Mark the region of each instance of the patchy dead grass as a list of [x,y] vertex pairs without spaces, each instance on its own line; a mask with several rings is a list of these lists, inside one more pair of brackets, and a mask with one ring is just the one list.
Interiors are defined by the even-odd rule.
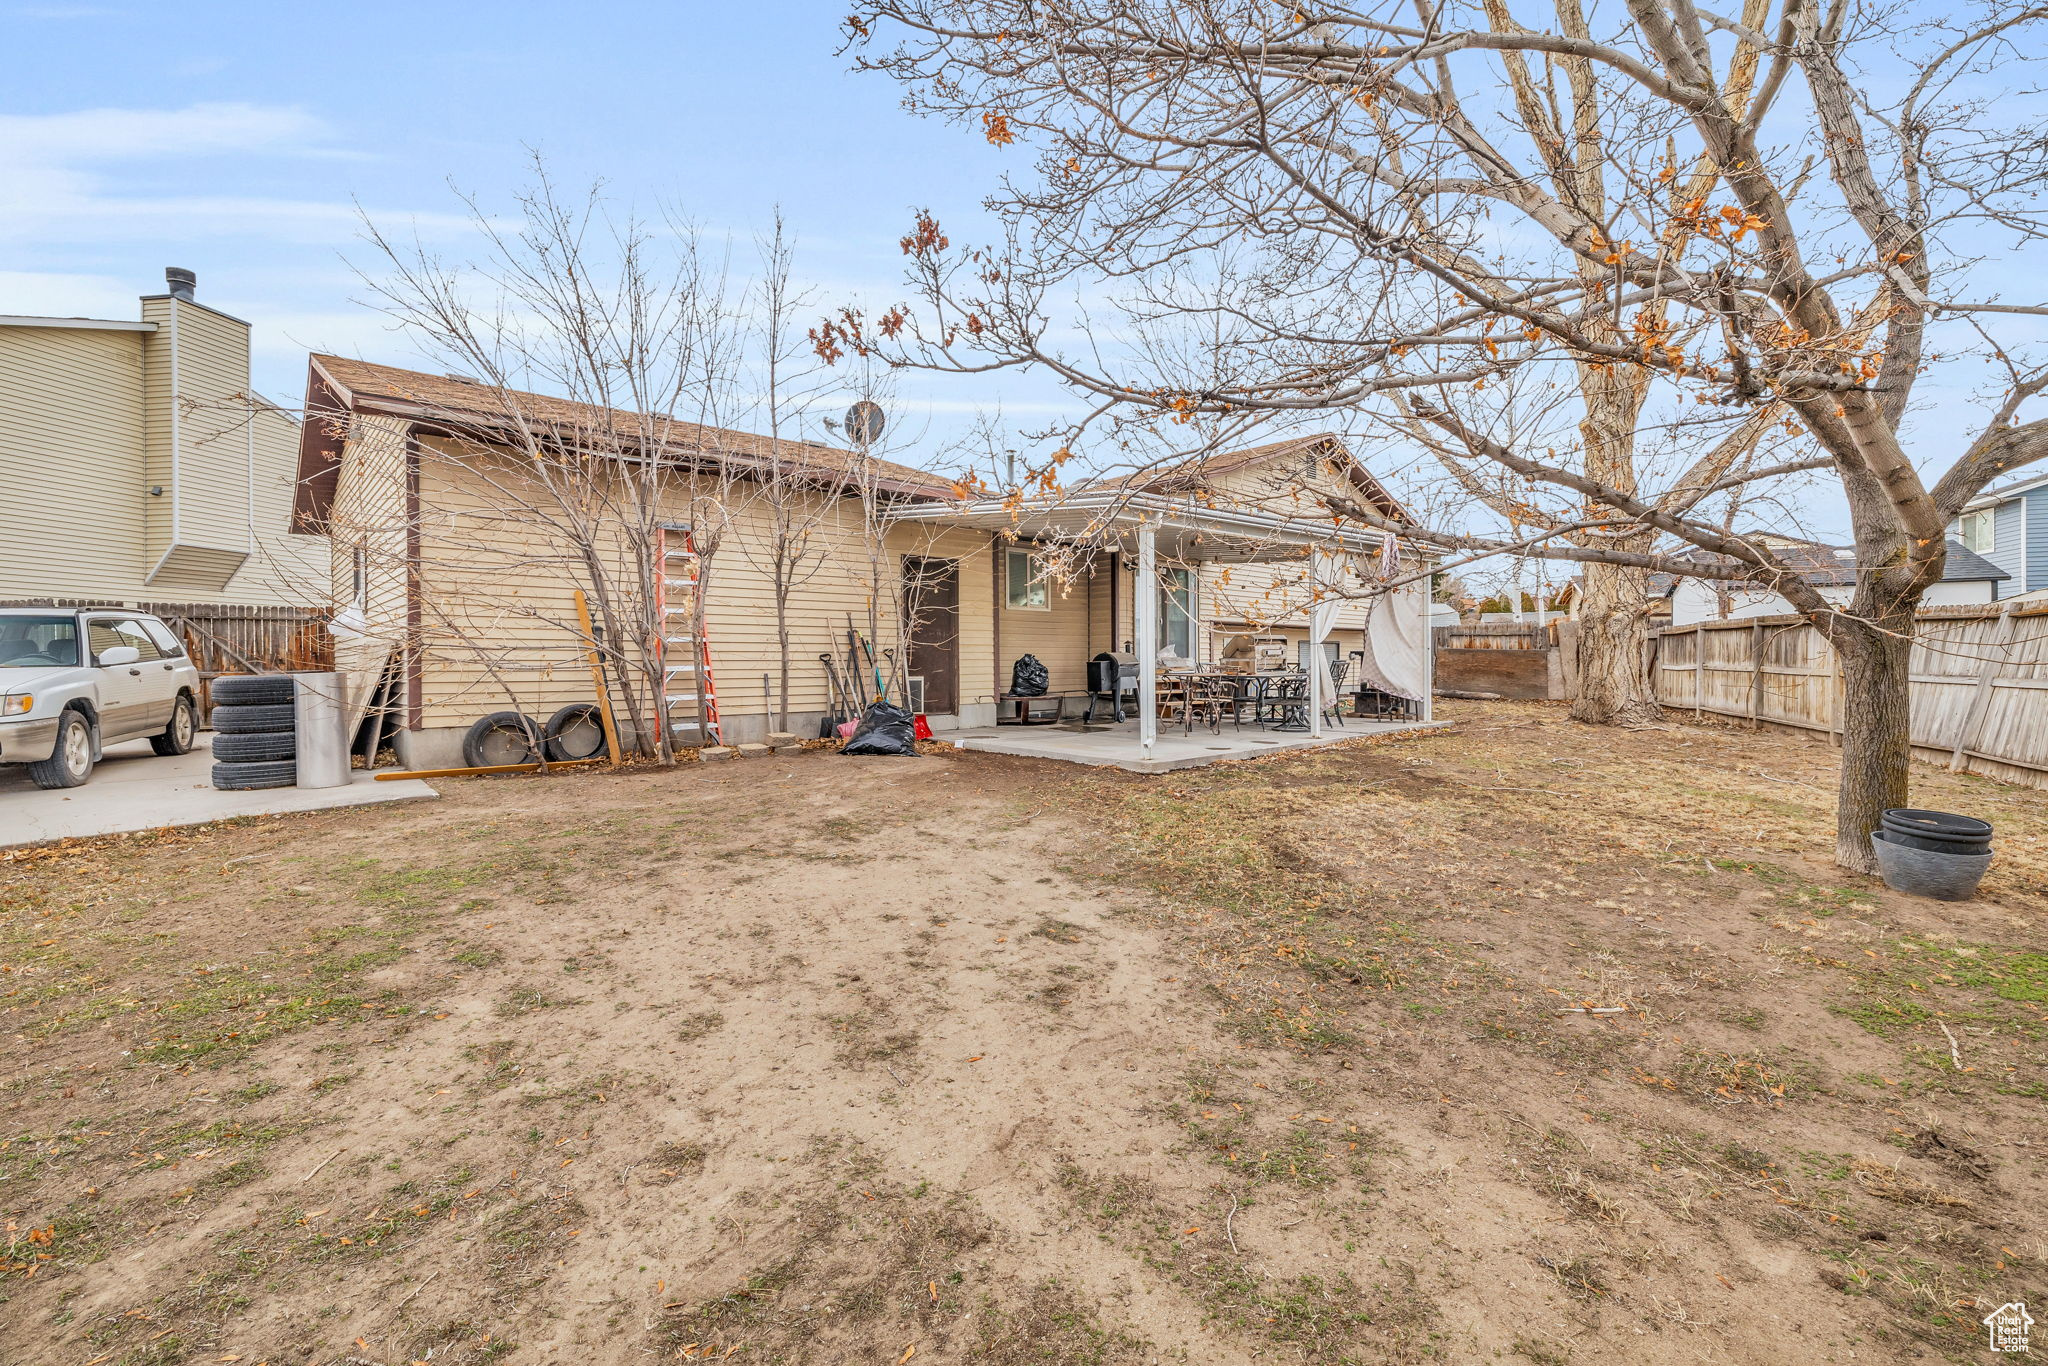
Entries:
[[2012,1298],[2048,1298],[2039,1106],[2048,1096],[2048,796],[1933,770],[1916,771],[1916,802],[1991,818],[2001,855],[1977,903],[1916,902],[1829,867],[1832,752],[1823,743],[1720,726],[1593,732],[1540,705],[1458,706],[1455,730],[1145,779],[968,753],[868,765],[811,756],[689,769],[453,783],[441,802],[165,832],[0,855],[0,1006],[13,1040],[0,1098],[0,1337],[27,1359],[134,1366],[204,1361],[945,1361],[1113,1366],[1158,1360],[1782,1362],[1854,1346],[1858,1360],[1978,1360],[1981,1313]]

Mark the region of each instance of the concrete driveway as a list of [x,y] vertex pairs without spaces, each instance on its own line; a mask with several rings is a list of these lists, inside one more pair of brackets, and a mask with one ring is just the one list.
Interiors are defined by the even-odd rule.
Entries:
[[58,839],[200,824],[235,817],[284,813],[435,797],[436,791],[420,780],[377,782],[367,772],[358,772],[347,786],[322,789],[287,788],[252,791],[223,791],[210,786],[211,733],[190,754],[174,757],[156,756],[145,739],[110,746],[84,787],[46,791],[35,786],[23,765],[0,764],[0,849]]

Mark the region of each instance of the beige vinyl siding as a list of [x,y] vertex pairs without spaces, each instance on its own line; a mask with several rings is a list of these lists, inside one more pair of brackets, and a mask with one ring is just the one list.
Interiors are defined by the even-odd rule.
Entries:
[[[1085,663],[1094,653],[1090,649],[1091,590],[1094,578],[1107,573],[1106,568],[1092,568],[1072,578],[1048,582],[1048,607],[1042,610],[1010,608],[1006,578],[995,595],[1000,623],[1001,658],[996,661],[1000,686],[1007,691],[1016,661],[1029,652],[1048,668],[1051,691],[1079,690],[1086,686]],[[1026,548],[1005,543],[999,561],[1007,574],[1008,550]]]
[[1121,560],[1105,552],[1097,557],[1087,587],[1087,658],[1092,659],[1097,652],[1121,650],[1122,642],[1117,636],[1128,638],[1131,632],[1125,604],[1113,603],[1121,577]]
[[[512,465],[425,439],[420,444],[420,620],[422,724],[427,727],[465,726],[492,711],[513,708],[541,720],[561,705],[592,700],[594,692],[575,621],[574,591],[591,587],[572,547],[520,493]],[[790,597],[791,712],[822,712],[831,705],[820,652],[843,660],[848,613],[878,649],[903,650],[900,632],[901,559],[908,554],[957,559],[961,569],[960,701],[968,705],[993,701],[987,533],[909,523],[889,529],[881,550],[878,589],[856,500],[828,499],[811,534],[812,552]],[[706,568],[706,624],[721,718],[760,717],[769,710],[761,679],[767,674],[779,703],[779,657],[772,574],[764,546],[771,513],[747,486],[718,498],[723,526]],[[637,583],[621,539],[607,580],[624,594],[617,610],[624,621],[638,620]],[[687,524],[693,511],[690,486],[680,481],[667,494],[663,520]],[[344,490],[364,456],[353,439],[343,463]],[[864,692],[873,689],[863,660]]]
[[168,597],[221,590],[221,575],[241,573],[256,552],[254,490],[255,407],[248,388],[248,329],[244,323],[195,304],[168,297],[144,300],[144,317],[158,325],[144,342],[148,413],[149,476],[167,491],[148,509],[149,588]]
[[[400,420],[375,416],[355,418],[328,518],[328,535],[315,539],[329,551],[327,598],[339,609],[353,604],[365,615],[365,638],[356,642],[335,641],[335,667],[347,677],[351,699],[363,702],[390,655],[404,649],[407,641],[408,553],[406,494],[407,424]],[[358,600],[355,587],[356,551],[363,549],[364,590]]]
[[142,334],[133,331],[0,326],[0,497],[0,601],[31,597],[112,597],[139,587],[145,571]]
[[[241,567],[223,589],[175,572],[148,577],[170,543],[172,399],[165,328],[171,300],[144,300],[144,313],[160,330],[0,326],[0,466],[11,494],[0,499],[0,600],[41,597],[312,606],[326,605],[326,548],[319,537],[290,535],[288,524],[297,461],[298,425],[287,413],[248,398],[246,327],[195,305],[180,304],[181,359],[181,527],[187,542],[231,553],[214,564]],[[51,504],[19,493],[34,488],[62,498],[63,516],[50,516]],[[251,544],[250,460],[253,436],[255,557],[242,561]]]

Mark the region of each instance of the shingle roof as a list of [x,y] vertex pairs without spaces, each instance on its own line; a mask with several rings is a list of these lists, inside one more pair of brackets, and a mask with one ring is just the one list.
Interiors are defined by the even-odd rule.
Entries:
[[[1821,586],[1851,586],[1857,582],[1858,570],[1853,549],[1771,536],[1770,552],[1812,585]],[[1954,539],[1949,539],[1942,582],[2009,579],[2010,574]],[[1649,576],[1651,595],[1666,596],[1676,587],[1679,577],[1655,572]]]
[[[347,393],[338,396],[348,408],[396,409],[445,424],[472,425],[482,434],[502,427],[515,415],[530,424],[550,424],[566,439],[603,433],[607,445],[629,446],[642,433],[643,416],[627,410],[583,403],[531,392],[507,389],[450,376],[431,374],[330,355],[314,354],[311,365]],[[758,462],[764,471],[776,465],[841,478],[852,477],[859,459],[852,452],[811,442],[784,440],[664,417],[658,433],[663,446],[675,453]],[[951,482],[937,475],[875,458],[860,477],[888,491],[933,498],[958,496]]]
[[1200,487],[1219,477],[1291,455],[1304,455],[1318,447],[1331,446],[1345,458],[1350,476],[1368,498],[1380,505],[1387,515],[1397,520],[1412,522],[1412,517],[1354,456],[1341,436],[1321,431],[1237,450],[1196,457],[1123,476],[1095,480],[1081,486],[1083,491],[1122,489],[1166,492]]
[[1995,580],[2007,580],[2012,576],[1990,560],[1950,538],[1947,542],[1947,558],[1943,581]]

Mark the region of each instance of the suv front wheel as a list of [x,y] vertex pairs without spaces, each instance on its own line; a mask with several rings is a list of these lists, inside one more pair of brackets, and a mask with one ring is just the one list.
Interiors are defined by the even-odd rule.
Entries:
[[181,755],[191,751],[195,742],[198,726],[196,707],[190,696],[181,694],[175,701],[173,715],[165,731],[149,739],[153,750],[159,756]]
[[85,783],[91,774],[94,762],[91,728],[85,717],[75,710],[67,710],[60,715],[56,743],[51,757],[28,765],[30,776],[40,788],[49,789],[77,787]]

